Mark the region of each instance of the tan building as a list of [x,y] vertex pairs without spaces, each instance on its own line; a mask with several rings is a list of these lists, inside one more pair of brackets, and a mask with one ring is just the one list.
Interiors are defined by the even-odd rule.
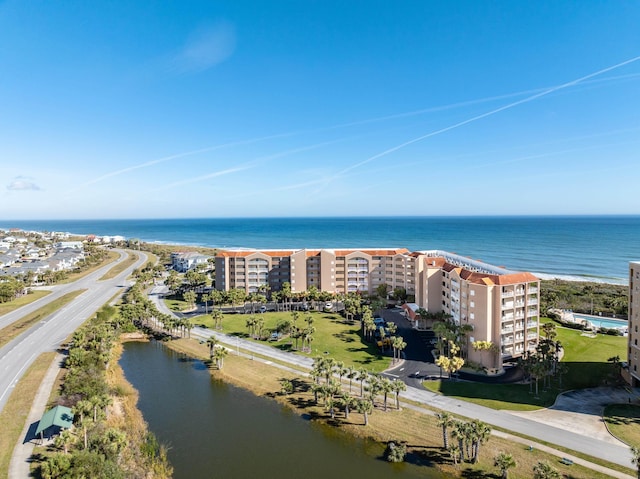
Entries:
[[628,371],[629,375],[628,379],[632,387],[640,387],[640,346],[638,340],[640,337],[639,329],[640,323],[640,262],[630,262],[629,282],[628,341]]
[[469,360],[500,370],[504,360],[520,357],[526,350],[533,351],[538,344],[539,330],[539,279],[530,273],[511,271],[458,255],[442,251],[425,251],[417,253],[424,264],[417,267],[422,273],[422,279],[415,302],[433,314],[442,311],[452,316],[457,325],[469,324],[474,328],[470,336],[470,343],[477,341],[491,341],[498,350],[481,352],[469,347]]
[[216,288],[222,290],[241,288],[249,292],[257,292],[261,286],[268,285],[272,291],[280,290],[284,282],[290,282],[292,292],[302,292],[314,285],[318,290],[339,293],[358,292],[372,294],[380,284],[386,284],[390,291],[398,287],[405,288],[408,295],[415,296],[416,305],[432,313],[444,312],[451,315],[456,324],[470,324],[473,328],[469,341],[491,341],[496,347],[495,351],[476,351],[469,346],[469,360],[500,370],[504,360],[520,357],[526,350],[534,350],[538,343],[539,329],[539,279],[529,273],[511,271],[458,255],[438,250],[413,252],[403,248],[379,248],[381,249],[343,250],[326,249],[316,250],[228,250],[219,252],[216,258]]

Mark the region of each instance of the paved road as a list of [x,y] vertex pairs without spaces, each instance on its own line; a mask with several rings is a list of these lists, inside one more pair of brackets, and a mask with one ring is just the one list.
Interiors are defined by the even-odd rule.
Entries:
[[[400,397],[466,417],[479,419],[492,425],[535,438],[614,463],[632,468],[630,448],[594,438],[589,435],[578,434],[569,429],[563,429],[512,414],[506,411],[500,411],[440,395],[415,386],[409,377],[407,390]],[[313,359],[292,353],[280,351],[269,346],[227,335],[204,328],[195,327],[192,332],[193,337],[203,339],[214,336],[232,350],[239,349],[275,359],[282,362],[305,368],[312,368]],[[151,297],[161,311],[173,315],[161,299],[163,287],[156,287],[152,292]],[[410,360],[421,364],[425,364],[415,360]],[[409,369],[407,376],[411,373]]]
[[2,323],[11,324],[6,321],[14,321],[67,292],[83,289],[88,289],[65,306],[26,331],[0,349],[0,411],[2,410],[12,389],[33,361],[43,352],[56,350],[64,339],[88,319],[115,295],[123,290],[127,277],[133,269],[142,266],[148,258],[144,253],[138,253],[138,260],[115,278],[104,281],[98,281],[113,266],[127,257],[127,252],[117,251],[121,254],[118,260],[75,282],[67,285],[61,285],[51,294],[33,304],[27,305],[13,312],[1,317]]

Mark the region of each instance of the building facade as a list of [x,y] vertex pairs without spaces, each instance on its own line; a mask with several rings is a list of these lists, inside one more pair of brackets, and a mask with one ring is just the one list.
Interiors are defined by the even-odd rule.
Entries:
[[628,379],[632,387],[640,387],[640,346],[639,342],[640,336],[639,330],[640,322],[640,262],[631,262],[629,270],[629,286],[628,337],[628,358],[627,362],[629,375]]
[[314,286],[319,290],[338,294],[353,293],[373,294],[379,285],[386,284],[389,292],[398,287],[404,288],[408,295],[415,297],[415,304],[431,313],[443,312],[450,315],[457,325],[470,325],[473,329],[469,337],[470,344],[476,341],[490,341],[496,347],[491,351],[475,351],[472,346],[468,348],[468,359],[494,369],[500,369],[504,361],[520,357],[527,351],[536,350],[539,334],[539,279],[530,273],[512,271],[443,251],[436,250],[412,252],[402,248],[380,248],[376,249],[266,250],[221,250],[216,257],[216,289],[225,290],[240,288],[249,293],[258,292],[266,286],[272,291],[280,291],[285,282],[290,283],[292,292],[303,292]]

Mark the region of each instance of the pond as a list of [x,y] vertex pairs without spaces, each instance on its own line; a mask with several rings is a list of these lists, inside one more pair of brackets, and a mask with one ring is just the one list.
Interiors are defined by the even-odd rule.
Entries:
[[364,477],[368,479],[387,478],[444,478],[442,474],[430,467],[407,464],[390,464],[382,459],[382,446],[371,441],[356,439],[330,426],[303,419],[293,411],[271,399],[258,397],[247,391],[212,378],[203,362],[176,353],[157,342],[143,343],[131,342],[125,344],[120,363],[127,378],[140,393],[139,408],[160,442],[169,446],[168,457],[173,466],[175,479],[215,477],[239,478],[256,477],[263,479]]

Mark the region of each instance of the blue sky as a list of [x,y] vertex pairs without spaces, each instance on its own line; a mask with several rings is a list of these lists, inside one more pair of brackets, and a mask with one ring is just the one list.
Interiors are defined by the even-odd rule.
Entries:
[[415,215],[639,214],[640,136],[640,1],[562,1],[277,1],[66,1],[0,1],[0,219]]

